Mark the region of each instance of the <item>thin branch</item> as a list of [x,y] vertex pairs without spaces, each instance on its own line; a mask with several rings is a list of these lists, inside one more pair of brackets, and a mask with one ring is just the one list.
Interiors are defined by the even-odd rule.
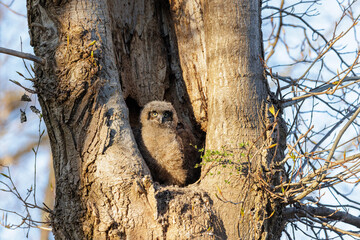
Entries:
[[[355,110],[354,110],[352,111],[351,111],[347,114],[341,119],[325,134],[320,141],[316,143],[316,144],[312,149],[310,152],[311,153],[315,152],[318,147],[336,130],[343,122],[355,112]],[[309,158],[307,156],[306,160],[301,167],[297,172],[296,174],[299,174],[305,167],[309,162]]]
[[15,14],[23,17],[26,18],[26,15],[19,13],[10,8],[12,6],[8,5],[7,5],[1,1],[0,0],[0,4],[7,8],[8,10]]
[[24,59],[30,60],[40,64],[43,65],[45,64],[45,60],[44,59],[31,54],[21,52],[5,48],[1,47],[0,48],[0,53],[2,53],[18,57]]
[[[331,160],[339,142],[341,138],[347,129],[352,123],[360,112],[360,107],[359,107],[354,114],[340,131],[333,144],[326,161],[324,167],[327,168],[331,162]],[[293,199],[294,201],[298,201],[305,197],[316,189],[320,184],[325,177],[326,175],[326,170],[324,170],[311,185],[312,186],[307,187],[307,189]]]
[[34,90],[26,87],[22,85],[18,82],[14,80],[9,79],[9,81],[10,81],[19,86],[28,92],[32,94],[36,94],[38,93]]
[[[326,45],[329,45],[329,41],[318,31],[315,29],[306,21],[300,16],[297,16],[297,15],[287,11],[283,9],[280,9],[276,7],[270,6],[266,6],[265,8],[269,9],[273,9],[286,14],[290,16],[292,16],[298,19],[302,22],[313,32],[320,36],[322,38]],[[332,46],[331,45],[331,50],[333,50],[341,61],[343,63],[348,67],[350,67],[341,56],[339,52]],[[356,75],[354,72],[352,73],[355,75]]]
[[[288,99],[281,100],[282,104],[282,107],[285,108],[291,106],[308,98],[313,96],[327,93],[327,91],[337,86],[336,84],[332,83],[326,83],[328,84],[324,84],[311,90],[305,94],[304,95]],[[358,76],[354,77],[348,77],[344,78],[343,83],[345,82],[354,81],[352,84],[356,83],[360,81],[360,77]],[[282,80],[287,79],[284,77],[276,76]]]
[[[272,48],[265,61],[266,62],[268,62],[269,58],[274,54],[275,50],[275,49],[280,38],[280,36],[282,28],[283,20],[282,16],[282,12],[280,10],[279,15],[280,13],[279,21],[279,25],[274,42],[271,44],[269,44],[273,47]],[[284,5],[284,0],[281,1],[280,9],[282,9]]]
[[302,207],[292,207],[286,208],[282,211],[283,215],[286,219],[291,219],[295,217],[295,213],[298,217],[307,217],[308,213],[318,218],[325,218],[328,220],[336,221],[340,221],[351,225],[356,227],[360,229],[360,217],[356,216],[353,215],[347,212],[335,210],[325,207],[300,206]]

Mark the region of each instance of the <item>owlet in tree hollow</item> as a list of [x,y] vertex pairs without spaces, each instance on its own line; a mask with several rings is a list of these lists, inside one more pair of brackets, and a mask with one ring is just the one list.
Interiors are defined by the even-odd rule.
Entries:
[[162,101],[152,101],[144,106],[140,116],[141,126],[141,140],[139,145],[141,152],[151,171],[154,180],[167,185],[177,185],[182,186],[186,183],[190,166],[186,163],[184,153],[184,148],[180,137],[177,131],[178,119],[177,113],[171,103]]

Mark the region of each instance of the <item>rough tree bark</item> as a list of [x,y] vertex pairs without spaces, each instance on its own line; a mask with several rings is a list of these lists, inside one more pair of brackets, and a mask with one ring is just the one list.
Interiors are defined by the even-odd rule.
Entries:
[[[44,66],[36,65],[36,88],[51,142],[56,180],[56,201],[52,218],[53,231],[56,239],[192,239],[196,238],[215,239],[275,239],[280,237],[282,226],[280,217],[282,205],[271,197],[266,190],[258,185],[256,176],[267,180],[269,184],[277,184],[276,171],[272,171],[273,164],[281,154],[281,147],[276,148],[278,153],[274,158],[274,148],[267,149],[274,141],[267,126],[272,123],[268,109],[271,103],[261,61],[262,53],[260,10],[261,1],[220,0],[204,1],[174,1],[138,0],[134,1],[98,0],[79,1],[71,0],[38,1],[28,0],[27,4],[31,43],[37,56],[47,59]],[[173,103],[183,124],[193,133],[197,144],[205,144],[206,149],[215,150],[225,146],[229,149],[238,149],[239,144],[246,143],[255,151],[242,160],[241,174],[233,174],[230,167],[223,167],[211,163],[203,166],[201,180],[182,189],[176,186],[160,186],[151,180],[150,173],[138,150],[132,131],[139,126],[138,116],[141,107],[150,101],[165,99]],[[234,151],[237,157],[241,158],[240,152]]]

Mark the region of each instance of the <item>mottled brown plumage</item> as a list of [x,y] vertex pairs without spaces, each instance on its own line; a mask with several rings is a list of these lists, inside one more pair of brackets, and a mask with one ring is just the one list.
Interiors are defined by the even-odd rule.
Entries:
[[150,169],[154,180],[167,185],[177,185],[182,186],[187,182],[189,168],[191,168],[185,160],[183,143],[177,131],[178,119],[177,114],[171,103],[162,101],[154,101],[145,105],[140,116],[141,126],[141,140],[139,144],[140,150]]

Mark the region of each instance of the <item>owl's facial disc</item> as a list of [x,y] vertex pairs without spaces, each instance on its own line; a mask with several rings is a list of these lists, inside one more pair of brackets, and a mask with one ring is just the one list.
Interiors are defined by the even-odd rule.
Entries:
[[168,110],[166,110],[158,112],[154,110],[148,112],[148,120],[149,120],[154,123],[157,123],[157,125],[162,126],[168,128],[173,122],[173,112]]

